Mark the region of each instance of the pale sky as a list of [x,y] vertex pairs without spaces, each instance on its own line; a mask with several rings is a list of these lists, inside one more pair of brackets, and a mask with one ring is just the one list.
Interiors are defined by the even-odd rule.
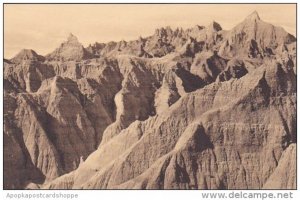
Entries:
[[76,35],[81,43],[86,47],[89,43],[127,40],[132,40],[136,39],[140,36],[148,36],[153,34],[156,28],[171,26],[172,28],[181,27],[185,29],[197,25],[207,25],[213,21],[219,22],[223,29],[228,30],[240,22],[248,15],[256,10],[259,14],[261,19],[274,25],[281,26],[290,33],[295,35],[296,31],[296,4],[188,4],[164,4],[148,5],[142,4],[138,5],[128,4],[111,5],[103,4],[76,4],[48,4],[44,5],[34,4],[4,4],[4,58],[10,58],[17,54],[21,49],[33,49],[39,54],[44,55],[51,52],[63,42],[71,32]]

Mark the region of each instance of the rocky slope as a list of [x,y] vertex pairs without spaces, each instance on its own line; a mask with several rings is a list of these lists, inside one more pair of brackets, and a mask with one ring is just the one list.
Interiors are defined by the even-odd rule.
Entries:
[[4,188],[9,189],[35,188],[52,189],[229,189],[296,189],[296,38],[283,29],[264,22],[255,11],[234,28],[226,31],[215,21],[206,27],[198,26],[185,30],[178,28],[173,30],[169,27],[157,29],[153,35],[132,41],[97,43],[84,48],[73,34],[53,52],[44,57],[31,50],[23,50],[13,58],[4,62]]

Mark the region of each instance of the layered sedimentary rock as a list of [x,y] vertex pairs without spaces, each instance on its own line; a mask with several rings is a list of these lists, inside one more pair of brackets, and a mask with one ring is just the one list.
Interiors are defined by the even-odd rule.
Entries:
[[296,38],[282,29],[261,20],[255,11],[243,21],[231,30],[225,31],[218,23],[214,22],[207,26],[198,26],[185,30],[180,28],[173,30],[169,27],[157,29],[152,36],[140,38],[136,40],[94,44],[84,48],[75,36],[71,35],[58,49],[44,57],[31,50],[24,50],[12,59],[4,60],[4,188],[82,189],[262,189],[295,189],[296,183]]

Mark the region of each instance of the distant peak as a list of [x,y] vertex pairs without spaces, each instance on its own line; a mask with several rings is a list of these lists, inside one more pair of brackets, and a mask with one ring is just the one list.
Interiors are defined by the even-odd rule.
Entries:
[[250,21],[256,20],[260,20],[260,19],[259,15],[257,11],[252,12],[249,16],[247,16],[246,20],[252,20]]
[[33,55],[34,56],[38,54],[33,50],[31,49],[23,49],[18,53],[20,54],[24,54]]
[[74,35],[71,33],[70,33],[67,40],[69,42],[78,42],[78,38]]
[[223,29],[222,28],[220,24],[214,21],[213,21],[209,24],[208,28],[215,31],[219,31]]
[[205,27],[198,25],[197,25],[192,28],[195,30],[201,30],[205,28]]
[[38,57],[38,55],[34,50],[30,49],[23,49],[15,56],[18,57],[25,57],[23,56],[30,58]]
[[15,62],[15,63],[19,62],[23,60],[33,60],[42,61],[44,60],[43,56],[38,55],[34,50],[30,49],[22,49],[16,56],[11,59],[11,61]]
[[68,61],[78,61],[86,59],[91,58],[93,57],[92,53],[86,50],[83,46],[78,40],[76,36],[71,33],[70,33],[67,39],[67,41],[65,41],[57,48],[51,53],[46,56],[48,60]]
[[171,27],[169,26],[165,26],[167,27],[163,27],[160,29],[167,31],[172,31]]
[[167,27],[162,27],[158,29],[155,30],[155,34],[161,36],[163,36],[164,34],[164,36],[172,33],[173,31],[170,26],[165,26]]

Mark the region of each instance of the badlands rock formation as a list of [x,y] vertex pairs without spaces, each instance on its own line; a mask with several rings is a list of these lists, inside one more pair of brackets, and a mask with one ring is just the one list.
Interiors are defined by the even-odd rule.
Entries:
[[198,26],[185,30],[178,28],[174,30],[169,27],[157,29],[153,35],[148,37],[141,37],[136,40],[93,44],[85,48],[73,34],[55,50],[46,56],[42,56],[32,50],[23,50],[13,58],[4,60],[4,188],[9,189],[39,188],[46,189],[263,189],[296,189],[296,38],[282,28],[274,26],[264,21],[254,12],[239,24],[230,30],[222,30],[221,25],[214,21],[208,26]]

